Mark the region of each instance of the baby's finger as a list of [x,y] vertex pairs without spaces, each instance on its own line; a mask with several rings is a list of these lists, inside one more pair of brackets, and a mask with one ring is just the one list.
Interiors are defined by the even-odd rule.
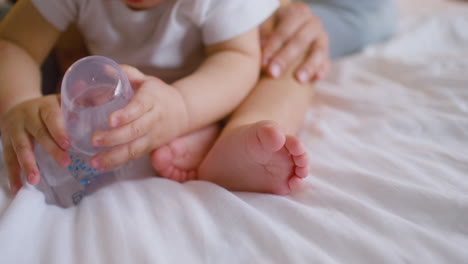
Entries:
[[58,146],[65,150],[69,147],[70,141],[65,131],[65,129],[63,117],[60,111],[59,100],[60,98],[56,97],[52,99],[51,104],[44,107],[39,110],[41,118],[47,128],[50,135]]
[[146,81],[145,81],[135,94],[135,95],[132,99],[127,106],[120,110],[113,112],[110,116],[110,127],[116,127],[131,122],[139,118],[144,114],[152,110],[155,104],[155,100],[152,89],[157,89],[159,85],[157,81],[151,79]]
[[128,65],[123,64],[121,65],[120,65],[122,69],[125,73],[133,89],[136,89],[141,85],[145,78],[145,75],[140,71],[136,68]]
[[21,168],[13,148],[10,144],[5,144],[4,151],[4,158],[6,166],[9,183],[11,192],[12,192],[14,196],[19,190],[22,186],[21,173]]
[[40,139],[38,138],[37,140],[39,144],[43,147],[45,151],[51,155],[60,167],[64,168],[68,166],[70,166],[69,165],[71,161],[69,156],[67,152],[58,147],[54,141],[49,137],[41,137]]
[[141,71],[134,67],[126,64],[121,64],[120,66],[125,73],[129,79],[142,80],[144,80],[145,76]]
[[65,167],[69,165],[70,159],[67,153],[62,149],[58,146],[49,133],[48,129],[40,119],[32,119],[24,125],[27,130],[32,137],[36,139],[39,143],[46,151],[52,155],[52,156],[61,167]]
[[322,42],[317,41],[313,46],[308,57],[302,65],[298,69],[296,72],[296,77],[300,83],[306,83],[310,81],[315,75],[319,69],[319,66],[326,60],[328,56],[326,48]]
[[120,166],[131,160],[133,160],[148,154],[150,151],[150,145],[147,138],[143,137],[136,140],[128,144],[118,146],[109,150],[105,152],[100,153],[93,157],[90,162],[92,167],[99,169],[101,171],[103,171]]
[[12,139],[12,144],[13,148],[16,153],[17,159],[21,167],[25,173],[27,181],[31,184],[34,185],[38,183],[40,179],[39,172],[33,151],[33,147],[32,140],[29,136],[23,133],[17,133]]
[[141,117],[123,126],[115,128],[111,130],[107,131],[98,131],[93,135],[92,140],[93,145],[105,147],[116,146],[122,144],[128,143],[134,140],[147,134],[154,125],[156,117],[153,113],[151,115],[147,113]]
[[[317,37],[319,35],[319,31],[320,27],[317,27],[317,22],[310,20],[300,28],[300,30],[289,40],[287,44],[283,46],[279,52],[273,57],[271,61],[271,65],[275,64],[282,65],[283,68],[288,68],[290,64],[306,51]],[[273,69],[269,70],[273,73]],[[277,75],[273,77],[278,77]]]

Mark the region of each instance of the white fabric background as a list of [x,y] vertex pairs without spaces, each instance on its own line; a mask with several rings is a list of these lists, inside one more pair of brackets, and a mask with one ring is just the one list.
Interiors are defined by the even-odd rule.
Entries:
[[370,48],[363,53],[336,63],[329,81],[321,82],[301,135],[309,150],[312,165],[311,173],[300,191],[285,197],[251,193],[231,193],[210,183],[192,182],[183,185],[163,179],[142,177],[150,174],[143,168],[135,172],[135,179],[115,184],[88,197],[77,207],[65,210],[44,204],[40,193],[32,188],[24,188],[14,200],[8,193],[3,170],[0,194],[0,263],[467,263],[468,256],[468,4],[433,0],[405,1],[400,33],[388,43]]

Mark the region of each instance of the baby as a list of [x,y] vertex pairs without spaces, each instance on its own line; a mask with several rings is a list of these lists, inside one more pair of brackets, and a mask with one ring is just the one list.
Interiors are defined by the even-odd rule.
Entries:
[[[119,166],[130,160],[151,153],[152,164],[159,175],[181,182],[196,179],[210,181],[231,190],[287,194],[308,174],[308,157],[301,143],[294,135],[300,127],[309,101],[310,87],[293,81],[288,75],[277,79],[263,78],[257,83],[260,72],[260,50],[258,26],[272,14],[279,4],[274,0],[106,0],[23,0],[18,2],[0,25],[0,106],[2,141],[11,189],[15,193],[22,187],[19,171],[23,170],[29,184],[38,184],[40,177],[33,152],[33,143],[36,139],[62,167],[67,167],[70,161],[66,151],[70,143],[65,131],[59,105],[59,95],[42,96],[40,92],[39,66],[51,49],[62,31],[72,22],[76,23],[85,40],[87,47],[92,54],[106,56],[122,64],[135,92],[134,98],[125,108],[112,113],[109,119],[111,130],[95,132],[91,142],[96,146],[110,146],[110,150],[98,154],[91,159],[91,165],[102,171]],[[217,123],[229,116],[223,128]]]

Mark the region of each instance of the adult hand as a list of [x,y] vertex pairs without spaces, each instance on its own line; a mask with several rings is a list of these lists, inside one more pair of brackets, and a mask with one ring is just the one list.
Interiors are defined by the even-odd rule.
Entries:
[[187,124],[187,114],[184,101],[178,90],[158,79],[154,77],[145,75],[135,68],[127,65],[121,65],[135,91],[135,95],[126,107],[116,111],[110,115],[110,123],[111,129],[106,131],[97,131],[92,138],[92,143],[96,146],[100,146],[113,147],[108,150],[94,156],[90,161],[92,166],[102,171],[120,166],[131,160],[144,156],[160,146],[179,136],[181,131],[185,131]]
[[318,18],[312,14],[308,5],[302,2],[295,2],[282,7],[274,14],[274,26],[269,28],[265,23],[261,28],[262,52],[262,63],[263,69],[273,77],[277,78],[286,72],[286,69],[292,65],[297,60],[304,56],[304,59],[294,71],[296,79],[302,83],[318,80],[323,78],[328,74],[330,61],[328,51],[328,36]]
[[52,156],[61,167],[65,167],[69,165],[70,159],[66,151],[70,144],[70,141],[65,131],[64,124],[59,105],[60,99],[58,95],[51,95],[27,101],[13,107],[7,112],[3,116],[0,123],[4,156],[10,187],[13,194],[16,194],[23,184],[21,178],[21,170],[25,173],[27,181],[31,184],[37,184],[40,180],[40,175],[38,170],[34,153],[34,141],[37,140],[40,145]]

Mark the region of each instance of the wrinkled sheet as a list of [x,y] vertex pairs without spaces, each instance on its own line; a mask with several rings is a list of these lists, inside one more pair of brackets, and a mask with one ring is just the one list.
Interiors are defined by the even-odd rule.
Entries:
[[4,167],[0,164],[0,263],[348,263],[468,263],[468,3],[430,0],[405,1],[399,33],[390,41],[370,48],[360,54],[337,62],[329,80],[320,83],[303,129],[300,134],[310,153],[311,173],[298,191],[285,197],[252,193],[232,193],[213,184],[197,181],[181,184],[164,179],[151,177],[151,171],[147,166],[136,170],[130,179],[110,186],[86,198],[78,206],[66,210],[44,204],[42,194],[28,185],[13,199],[7,191]]

